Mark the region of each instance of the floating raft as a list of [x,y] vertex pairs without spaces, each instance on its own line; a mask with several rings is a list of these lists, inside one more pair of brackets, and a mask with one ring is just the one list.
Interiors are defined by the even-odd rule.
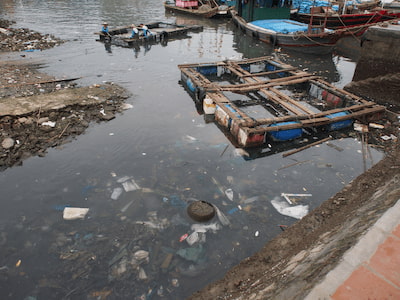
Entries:
[[213,63],[185,64],[178,66],[181,71],[181,82],[205,115],[213,115],[216,121],[232,135],[239,146],[244,147],[260,146],[268,141],[285,141],[299,138],[305,128],[314,128],[326,131],[339,130],[351,126],[355,119],[363,121],[375,120],[382,117],[385,107],[359,97],[344,90],[337,88],[315,75],[308,73],[269,57],[261,57],[239,61],[225,61]]
[[131,26],[126,26],[113,29],[110,29],[107,35],[101,32],[94,33],[99,35],[99,40],[103,42],[107,42],[118,46],[127,47],[131,47],[140,44],[151,42],[161,42],[170,39],[185,38],[190,37],[186,34],[190,31],[195,32],[203,30],[203,26],[196,25],[188,26],[162,22],[154,22],[145,24],[148,28],[152,35],[143,36],[141,29],[139,27],[139,33],[134,38],[130,38],[131,33],[132,29]]

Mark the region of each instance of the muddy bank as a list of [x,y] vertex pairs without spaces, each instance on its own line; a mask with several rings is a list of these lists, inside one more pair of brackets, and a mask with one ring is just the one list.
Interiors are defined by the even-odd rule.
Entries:
[[0,71],[4,74],[0,83],[0,127],[1,131],[0,142],[0,171],[15,165],[22,164],[22,160],[35,155],[44,156],[48,147],[55,147],[71,140],[76,136],[83,133],[91,122],[107,121],[113,119],[116,113],[121,112],[125,107],[122,102],[129,96],[124,89],[118,86],[111,84],[94,85],[89,87],[78,87],[72,80],[56,80],[45,74],[39,72],[34,68],[38,66],[11,63],[7,64],[2,63],[0,67]]
[[[0,171],[12,166],[21,164],[24,159],[35,155],[44,156],[48,147],[55,147],[71,140],[76,136],[83,133],[90,123],[110,120],[129,106],[123,103],[129,96],[125,90],[115,84],[98,84],[88,87],[78,87],[76,83],[77,78],[56,78],[40,72],[40,64],[28,64],[22,61],[2,61],[0,65],[0,124]],[[61,44],[61,40],[26,29],[20,29],[10,28],[11,22],[4,20],[0,20],[0,51],[16,51],[43,50]]]
[[370,99],[375,102],[388,106],[391,110],[396,112],[400,112],[400,104],[398,100],[398,94],[400,90],[400,73],[391,73],[386,75],[369,78],[362,80],[358,81],[354,81],[347,85],[346,85],[345,89],[353,93],[365,98]]
[[[61,90],[56,90],[59,86],[53,83],[55,91],[34,96],[0,98],[0,125],[1,131],[0,142],[0,170],[16,165],[21,164],[24,159],[35,155],[44,156],[48,147],[55,147],[70,141],[76,136],[83,133],[91,122],[98,122],[111,120],[124,109],[123,102],[128,96],[123,89],[115,85],[107,84],[81,88],[61,85]],[[46,86],[47,90],[52,89]]]

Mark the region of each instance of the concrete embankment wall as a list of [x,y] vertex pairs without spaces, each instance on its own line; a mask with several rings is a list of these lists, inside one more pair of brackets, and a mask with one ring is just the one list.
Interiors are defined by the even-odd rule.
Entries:
[[374,26],[369,28],[362,38],[362,44],[360,56],[353,78],[353,81],[344,88],[351,92],[379,103],[384,104],[389,103],[398,106],[400,105],[400,99],[398,96],[400,89],[400,25],[389,25],[386,27]]
[[400,72],[400,25],[388,25],[387,27],[375,26],[369,28],[363,36],[361,42],[362,45],[361,50],[361,56],[356,68],[353,81],[360,81],[371,77],[384,76],[392,73],[396,73]]

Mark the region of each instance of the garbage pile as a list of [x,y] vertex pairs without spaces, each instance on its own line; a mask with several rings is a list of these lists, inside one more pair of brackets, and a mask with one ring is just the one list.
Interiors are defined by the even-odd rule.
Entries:
[[54,47],[63,43],[63,41],[51,35],[47,34],[43,35],[35,31],[24,28],[15,28],[9,27],[12,23],[6,20],[0,20],[0,52],[13,51],[22,51],[29,52],[38,51]]

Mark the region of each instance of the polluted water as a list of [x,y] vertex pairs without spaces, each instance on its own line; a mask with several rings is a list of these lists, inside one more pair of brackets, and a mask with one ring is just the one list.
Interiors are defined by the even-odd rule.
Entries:
[[[108,122],[90,125],[84,133],[56,148],[49,148],[43,157],[31,157],[19,165],[0,172],[0,185],[2,206],[0,228],[0,299],[184,299],[208,284],[222,277],[227,270],[259,250],[267,242],[282,232],[281,226],[290,226],[337,192],[364,171],[364,161],[369,168],[384,156],[379,149],[370,148],[366,158],[359,152],[362,148],[357,134],[350,130],[340,131],[330,142],[335,148],[325,143],[287,157],[281,157],[283,152],[319,138],[317,133],[310,131],[302,139],[279,145],[271,144],[259,149],[239,149],[232,144],[229,135],[199,113],[194,102],[181,84],[178,64],[206,62],[256,57],[274,54],[294,66],[322,76],[334,85],[341,87],[351,80],[348,74],[354,72],[355,60],[342,56],[312,57],[273,49],[239,32],[229,19],[199,19],[166,13],[161,2],[155,0],[82,1],[63,0],[59,1],[0,1],[0,18],[15,20],[15,26],[50,34],[67,41],[52,49],[24,53],[24,59],[18,53],[0,54],[2,60],[23,59],[38,62],[42,71],[56,77],[79,77],[77,85],[88,86],[107,82],[121,86],[130,93],[125,110]],[[95,40],[104,21],[112,28],[156,21],[204,26],[202,31],[189,33],[188,38],[170,40],[165,44],[151,44],[132,48],[107,45]],[[216,212],[213,218],[202,223],[188,216],[188,206],[194,201],[207,201]],[[287,196],[306,193],[311,196]],[[7,148],[12,141],[4,141]],[[282,192],[293,202],[288,202]]]

